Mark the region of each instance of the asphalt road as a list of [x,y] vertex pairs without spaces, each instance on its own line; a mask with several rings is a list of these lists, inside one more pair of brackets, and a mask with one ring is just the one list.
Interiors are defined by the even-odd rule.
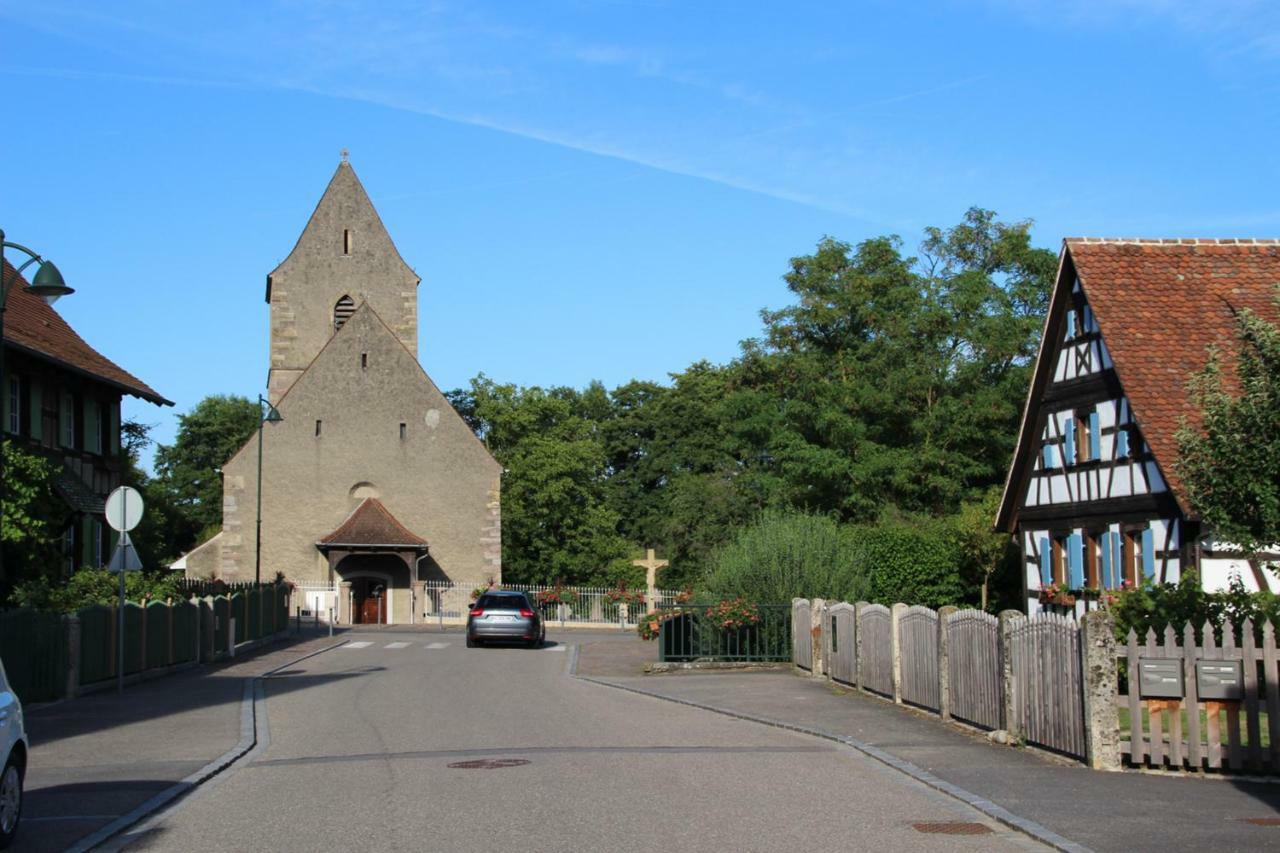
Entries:
[[[836,744],[580,681],[568,676],[569,651],[562,643],[538,650],[507,648],[465,649],[461,634],[381,633],[350,636],[353,642],[305,661],[265,681],[270,743],[131,836],[129,850],[304,850],[354,848],[373,850],[861,850],[874,849],[951,850],[1028,849],[1037,844],[874,760]],[[980,823],[990,834],[963,835],[920,832],[913,824]],[[561,639],[571,644],[584,638],[570,634]],[[481,761],[500,766],[467,767]]]

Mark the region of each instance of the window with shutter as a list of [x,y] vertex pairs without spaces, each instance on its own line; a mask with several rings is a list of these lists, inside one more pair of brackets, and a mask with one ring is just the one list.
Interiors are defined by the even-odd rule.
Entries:
[[354,312],[356,307],[353,299],[348,295],[344,295],[336,301],[333,313],[333,320],[335,332],[340,329],[344,325]]
[[1070,589],[1077,590],[1083,588],[1084,584],[1083,561],[1083,540],[1080,534],[1070,534],[1066,539],[1066,552],[1068,567],[1068,585]]
[[1094,411],[1089,413],[1087,421],[1088,437],[1087,447],[1089,460],[1097,460],[1101,458],[1101,442],[1100,421],[1098,411]]
[[1051,544],[1049,538],[1043,536],[1040,540],[1039,551],[1041,580],[1042,586],[1049,586],[1053,581]]
[[1101,587],[1108,589],[1113,588],[1118,585],[1114,582],[1113,564],[1114,566],[1112,532],[1106,531],[1099,535],[1099,557],[1101,565]]
[[1119,459],[1127,459],[1130,455],[1129,429],[1128,426],[1121,426],[1117,428],[1116,439],[1117,443],[1116,450],[1116,457]]
[[1141,537],[1142,543],[1141,558],[1144,578],[1154,579],[1155,575],[1155,557],[1153,539],[1153,532],[1149,527],[1142,531]]
[[1070,418],[1065,425],[1064,452],[1064,465],[1069,466],[1075,464],[1077,459],[1076,450],[1076,422],[1074,418]]

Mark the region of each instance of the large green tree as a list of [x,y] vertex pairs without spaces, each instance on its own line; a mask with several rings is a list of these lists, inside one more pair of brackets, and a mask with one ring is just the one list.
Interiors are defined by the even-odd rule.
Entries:
[[173,445],[158,445],[155,458],[155,481],[148,493],[160,504],[172,508],[172,525],[168,532],[170,556],[183,553],[218,530],[222,521],[222,484],[219,472],[223,464],[239,449],[259,426],[259,408],[254,401],[235,395],[215,395],[204,398],[187,414],[179,416],[179,426]]
[[[1185,422],[1177,434],[1181,454],[1175,464],[1186,485],[1191,502],[1213,534],[1242,548],[1256,572],[1261,568],[1258,553],[1274,549],[1280,541],[1280,327],[1246,307],[1236,313],[1237,356],[1231,372],[1224,368],[1221,352],[1214,349],[1204,370],[1191,380],[1192,397],[1203,415],[1199,428]],[[1280,308],[1280,287],[1275,300]]]
[[0,499],[3,503],[3,523],[0,527],[0,545],[4,550],[4,575],[0,582],[9,585],[21,579],[49,575],[57,576],[61,565],[58,555],[58,536],[69,513],[54,492],[55,466],[44,457],[26,452],[9,440],[0,442],[0,451],[3,455],[3,481],[0,485]]

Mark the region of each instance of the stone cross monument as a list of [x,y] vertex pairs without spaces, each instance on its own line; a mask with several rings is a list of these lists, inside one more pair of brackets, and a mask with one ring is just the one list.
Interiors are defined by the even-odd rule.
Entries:
[[647,607],[652,610],[658,604],[657,595],[656,575],[658,570],[668,565],[668,561],[655,559],[655,549],[649,548],[646,552],[646,559],[633,561],[632,565],[646,569],[647,599]]

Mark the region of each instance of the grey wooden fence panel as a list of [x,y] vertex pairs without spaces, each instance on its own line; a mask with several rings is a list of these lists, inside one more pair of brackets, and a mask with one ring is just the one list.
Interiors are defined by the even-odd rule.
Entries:
[[1083,707],[1083,676],[1081,663],[1079,627],[1072,619],[1054,614],[1039,614],[1014,627],[1011,652],[1014,675],[1014,706],[1018,729],[1029,742],[1080,758],[1085,758],[1085,741]]
[[852,605],[842,603],[831,606],[829,610],[829,623],[827,627],[831,644],[830,675],[833,680],[852,685],[856,683],[856,652],[855,609]]
[[794,600],[792,606],[793,664],[807,670],[812,670],[811,606],[809,600]]
[[902,685],[902,697],[904,701],[935,711],[940,710],[938,669],[938,613],[924,606],[910,606],[900,619],[899,625],[901,649]]
[[859,658],[858,669],[860,687],[888,696],[893,696],[891,617],[890,611],[886,606],[873,604],[862,608],[858,628]]
[[999,620],[993,615],[976,609],[956,611],[948,616],[950,709],[952,716],[973,724],[993,730],[1003,728],[1001,667],[999,641]]

